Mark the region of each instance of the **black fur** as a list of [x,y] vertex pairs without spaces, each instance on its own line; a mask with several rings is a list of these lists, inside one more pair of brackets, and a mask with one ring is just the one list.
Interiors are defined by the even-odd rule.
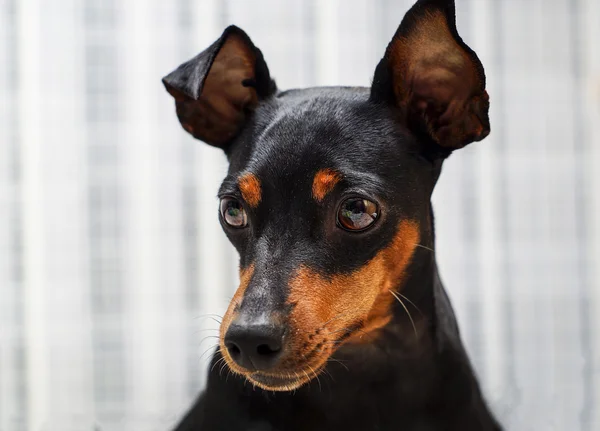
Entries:
[[[419,220],[421,247],[416,248],[401,291],[412,303],[411,310],[416,324],[426,332],[415,342],[407,313],[399,303],[394,303],[392,320],[371,343],[343,344],[335,353],[324,374],[292,392],[270,392],[254,387],[242,377],[221,370],[219,352],[214,353],[207,389],[175,430],[180,431],[227,431],[434,430],[501,430],[486,404],[461,341],[453,310],[441,283],[436,266],[431,194],[450,150],[440,147],[398,120],[398,112],[389,95],[389,69],[379,64],[372,88],[317,88],[279,92],[265,90],[274,87],[260,54],[262,101],[253,109],[240,133],[223,147],[231,164],[218,195],[242,198],[236,184],[239,173],[251,171],[261,180],[262,202],[255,209],[247,208],[250,225],[244,229],[232,229],[221,220],[225,232],[240,254],[240,267],[245,268],[252,263],[257,268],[247,289],[243,305],[251,313],[285,311],[289,278],[301,264],[321,274],[346,274],[361,267],[391,242],[400,220]],[[362,196],[377,200],[382,214],[372,228],[360,233],[346,232],[334,224],[339,203],[348,196]],[[311,196],[312,177],[322,168],[335,168],[344,178],[319,206]],[[188,64],[184,69],[208,72],[223,37],[203,56],[205,64]],[[166,78],[166,85],[178,86],[179,74]],[[197,89],[185,88],[184,93],[197,100]],[[422,1],[426,6],[453,2]],[[205,78],[201,73],[195,81],[202,83]]]

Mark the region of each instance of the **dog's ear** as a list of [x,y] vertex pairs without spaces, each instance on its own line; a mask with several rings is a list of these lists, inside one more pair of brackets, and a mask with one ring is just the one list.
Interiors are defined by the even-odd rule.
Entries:
[[476,54],[463,42],[456,29],[454,0],[419,0],[406,14],[376,69],[371,90],[371,100],[393,103],[397,108],[402,122],[415,133],[429,138],[446,152],[463,147],[472,142],[481,140],[489,134],[490,128],[488,113],[489,98],[485,88],[484,69]]
[[162,79],[167,90],[175,99],[177,116],[184,129],[196,138],[214,146],[226,149],[228,143],[237,135],[260,100],[267,98],[276,91],[275,83],[270,77],[269,71],[261,52],[252,42],[245,32],[237,27],[231,25],[223,33],[220,38],[208,48]]

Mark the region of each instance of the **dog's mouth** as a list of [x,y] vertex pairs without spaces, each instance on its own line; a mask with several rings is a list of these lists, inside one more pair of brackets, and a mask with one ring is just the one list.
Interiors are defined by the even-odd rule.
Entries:
[[[297,389],[316,378],[322,373],[326,366],[330,356],[333,352],[331,348],[326,351],[321,351],[323,346],[318,347],[307,353],[296,352],[288,354],[285,366],[278,369],[250,371],[241,367],[233,361],[228,351],[223,346],[220,350],[223,356],[225,363],[233,373],[240,375],[244,378],[251,384],[264,390],[273,391],[292,391]],[[299,356],[303,359],[298,360]]]
[[[359,333],[362,326],[356,323],[343,328],[343,331],[337,330],[326,333],[319,329],[306,336],[291,340],[287,340],[287,346],[280,357],[273,366],[265,369],[247,368],[240,363],[239,358],[234,360],[231,348],[225,344],[224,338],[220,339],[220,352],[225,363],[232,372],[246,379],[248,383],[267,391],[293,391],[315,379],[320,383],[318,378],[325,369],[331,357],[351,336]],[[223,334],[228,332],[222,329]]]
[[253,384],[265,390],[276,391],[292,391],[299,388],[316,377],[322,369],[322,367],[317,370],[312,369],[297,371],[292,373],[280,374],[275,374],[260,372],[260,371],[251,373],[245,375],[246,379]]

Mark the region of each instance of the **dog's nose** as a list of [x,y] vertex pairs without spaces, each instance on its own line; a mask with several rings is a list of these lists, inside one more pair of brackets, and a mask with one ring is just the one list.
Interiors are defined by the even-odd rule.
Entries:
[[224,343],[231,357],[238,365],[247,370],[252,371],[259,370],[264,371],[274,368],[282,356],[283,344],[285,329],[283,325],[270,321],[251,322],[245,321],[241,321],[236,319],[231,324],[227,331],[224,339]]

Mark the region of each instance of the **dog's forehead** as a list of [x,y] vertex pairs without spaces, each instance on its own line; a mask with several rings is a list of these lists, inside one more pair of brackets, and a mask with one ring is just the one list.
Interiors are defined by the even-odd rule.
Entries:
[[284,93],[257,111],[253,134],[246,136],[243,145],[247,154],[237,163],[233,163],[231,173],[240,177],[247,173],[253,173],[261,182],[284,183],[289,189],[290,183],[305,186],[313,181],[316,174],[325,170],[342,173],[359,172],[366,176],[386,175],[386,169],[397,168],[400,162],[409,157],[410,152],[406,151],[406,144],[411,138],[406,130],[399,126],[389,108],[368,101],[368,89],[354,88],[333,88],[329,89],[296,90]]

